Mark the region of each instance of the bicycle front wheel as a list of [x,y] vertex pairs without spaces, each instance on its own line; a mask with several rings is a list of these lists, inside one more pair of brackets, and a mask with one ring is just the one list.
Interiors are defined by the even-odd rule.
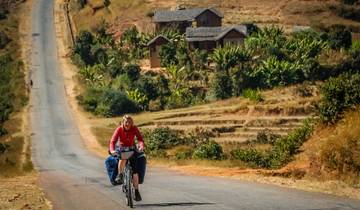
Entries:
[[126,185],[127,190],[126,195],[127,205],[131,208],[133,208],[133,192],[132,188],[133,190],[132,179],[132,170],[130,169],[128,170],[127,171],[126,177],[127,179]]

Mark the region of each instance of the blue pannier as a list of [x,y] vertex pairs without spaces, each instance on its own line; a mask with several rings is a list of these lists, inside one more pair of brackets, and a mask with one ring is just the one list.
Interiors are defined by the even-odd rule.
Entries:
[[105,164],[106,168],[110,181],[112,185],[116,185],[116,184],[115,180],[118,173],[118,159],[116,157],[110,156],[105,160]]

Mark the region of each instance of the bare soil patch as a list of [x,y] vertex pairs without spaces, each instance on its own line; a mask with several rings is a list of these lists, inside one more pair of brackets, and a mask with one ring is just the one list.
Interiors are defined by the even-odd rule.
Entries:
[[0,178],[0,209],[45,209],[43,210],[51,209],[51,205],[49,201],[47,201],[44,194],[41,189],[36,185],[38,185],[37,181],[38,177],[36,173],[29,173],[28,175],[11,178]]

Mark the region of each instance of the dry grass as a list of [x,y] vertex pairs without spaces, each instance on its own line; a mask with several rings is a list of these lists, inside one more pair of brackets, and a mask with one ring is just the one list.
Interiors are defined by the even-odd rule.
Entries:
[[278,25],[283,27],[287,31],[291,31],[294,25],[308,25],[318,27],[325,27],[334,24],[343,24],[348,26],[355,31],[360,31],[360,23],[358,22],[344,19],[337,16],[329,9],[330,5],[336,5],[339,3],[334,0],[326,0],[322,1],[312,0],[271,0],[267,1],[259,0],[205,0],[201,1],[193,0],[175,0],[171,1],[163,0],[135,0],[131,1],[125,0],[117,0],[112,2],[109,8],[103,8],[103,0],[90,0],[88,5],[83,9],[79,11],[73,3],[71,8],[74,21],[78,30],[90,29],[96,26],[100,21],[104,20],[112,25],[112,33],[121,32],[132,25],[136,25],[143,31],[153,31],[152,20],[146,15],[156,9],[169,9],[181,4],[191,7],[208,7],[213,6],[219,9],[225,16],[223,21],[224,25],[229,25],[240,24],[246,22],[253,22],[261,26],[268,25]]
[[330,181],[332,188],[338,190],[344,186],[359,188],[359,184],[360,146],[360,129],[355,125],[359,125],[360,121],[360,110],[358,107],[357,110],[348,112],[345,116],[343,120],[336,125],[330,126],[319,125],[312,136],[301,148],[301,153],[295,156],[295,160],[282,169],[279,170],[275,173],[282,174],[288,174],[300,170],[306,172],[305,179],[310,180]]
[[356,111],[350,112],[346,114],[343,120],[338,125],[332,136],[330,136],[326,142],[322,145],[320,155],[320,159],[322,167],[323,172],[329,176],[336,179],[340,178],[348,182],[352,182],[360,187],[360,128],[353,125],[360,125],[360,108]]

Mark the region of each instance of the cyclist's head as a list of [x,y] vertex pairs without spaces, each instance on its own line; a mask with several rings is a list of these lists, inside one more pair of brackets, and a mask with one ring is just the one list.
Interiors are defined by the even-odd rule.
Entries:
[[126,129],[130,129],[131,127],[132,125],[133,127],[133,120],[131,116],[129,115],[124,115],[122,121],[122,123],[125,128]]

